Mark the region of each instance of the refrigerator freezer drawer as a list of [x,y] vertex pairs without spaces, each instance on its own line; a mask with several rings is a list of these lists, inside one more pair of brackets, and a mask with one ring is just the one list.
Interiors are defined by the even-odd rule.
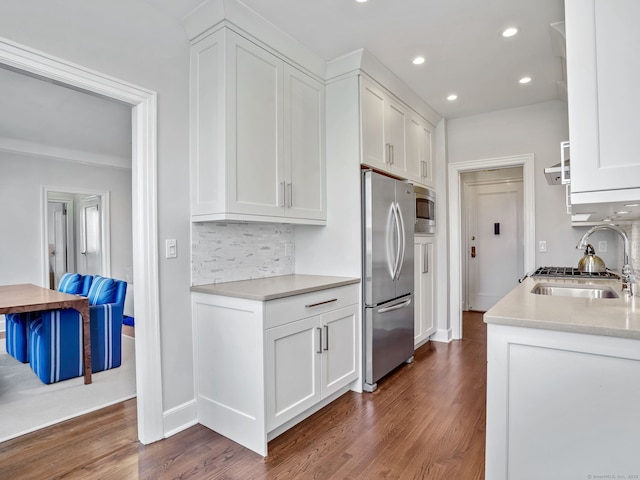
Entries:
[[365,308],[364,356],[365,382],[365,389],[371,391],[375,389],[375,382],[404,362],[410,359],[414,353],[414,313],[413,294],[377,306]]

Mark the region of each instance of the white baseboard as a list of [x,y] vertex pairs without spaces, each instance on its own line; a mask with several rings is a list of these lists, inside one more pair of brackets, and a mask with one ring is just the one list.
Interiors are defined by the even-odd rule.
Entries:
[[443,342],[448,343],[452,341],[452,331],[449,327],[449,329],[438,329],[430,338],[430,340],[439,342]]
[[197,424],[197,412],[195,399],[166,411],[163,413],[164,435],[165,438],[169,437],[186,429]]

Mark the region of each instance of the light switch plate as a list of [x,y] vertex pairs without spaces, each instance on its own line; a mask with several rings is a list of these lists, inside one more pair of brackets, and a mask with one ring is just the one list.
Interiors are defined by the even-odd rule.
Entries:
[[165,256],[167,259],[172,258],[177,258],[177,240],[175,239],[167,239],[166,242],[166,254]]
[[539,241],[539,252],[547,252],[547,242],[545,241]]
[[603,253],[607,252],[608,248],[608,246],[607,241],[598,241],[598,252],[602,252]]

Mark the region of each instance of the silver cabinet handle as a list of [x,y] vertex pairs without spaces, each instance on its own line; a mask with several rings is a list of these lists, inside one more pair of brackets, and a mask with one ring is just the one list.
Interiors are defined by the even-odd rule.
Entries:
[[391,145],[392,144],[388,143],[386,145],[386,162],[384,163],[388,163],[390,166],[392,162],[391,157]]
[[390,144],[390,163],[392,166],[395,162],[394,153],[394,148],[393,144]]
[[428,252],[429,254],[428,246],[427,244],[423,244],[423,268],[422,273],[428,273],[429,271],[429,257]]
[[280,182],[281,191],[280,192],[281,197],[279,203],[282,207],[286,206],[286,185],[284,181]]
[[292,194],[292,183],[288,183],[287,185],[288,193],[287,205],[290,209],[291,208],[293,203]]
[[339,299],[335,298],[333,299],[332,299],[316,303],[312,304],[309,304],[305,305],[305,308],[311,308],[326,304],[330,303],[335,302]]
[[321,354],[322,354],[322,328],[318,327],[317,328],[317,329],[319,337],[318,351],[317,349],[316,353]]
[[327,325],[324,326],[325,334],[325,343],[324,350],[327,351],[329,350],[329,331],[328,333],[329,326]]

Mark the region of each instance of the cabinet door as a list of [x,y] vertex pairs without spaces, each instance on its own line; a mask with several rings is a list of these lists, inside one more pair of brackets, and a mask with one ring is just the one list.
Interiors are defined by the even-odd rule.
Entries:
[[416,182],[423,183],[421,159],[421,140],[422,126],[416,116],[412,116],[408,119],[406,135],[406,172],[407,178]]
[[417,346],[423,343],[436,331],[435,320],[435,302],[434,261],[434,246],[432,237],[422,237],[414,243],[415,264],[415,279],[414,344]]
[[292,217],[325,220],[326,216],[325,180],[326,181],[324,148],[325,108],[324,85],[291,66],[285,65],[284,90],[284,124],[285,140],[284,145],[285,167],[285,216]]
[[250,213],[258,215],[284,215],[284,158],[282,150],[283,134],[282,124],[283,112],[283,62],[272,54],[243,38],[230,33],[227,48],[229,91],[226,102],[235,102],[235,108],[229,108],[227,112],[230,127],[226,139],[228,146],[228,168],[226,184],[230,211],[237,213]]
[[433,185],[433,172],[431,128],[429,124],[415,114],[408,119],[407,128],[406,169],[406,174],[407,178],[416,182],[427,185]]
[[269,329],[265,331],[266,380],[267,410],[266,417],[267,431],[271,431],[317,403],[321,398],[320,374],[321,346],[319,341],[320,321],[318,315]]
[[190,173],[191,182],[190,189],[192,215],[203,215],[221,211],[225,201],[225,177],[219,173],[225,169],[220,168],[225,160],[225,111],[224,107],[225,79],[224,75],[225,39],[223,31],[219,31],[192,45],[190,55],[190,147],[191,151],[190,160],[191,164]]
[[385,101],[385,146],[388,150],[387,154],[388,158],[387,162],[390,164],[390,172],[406,178],[406,133],[407,111],[403,105],[398,102],[394,101],[391,97],[387,97]]
[[322,398],[328,396],[358,378],[360,351],[358,347],[358,312],[357,305],[351,305],[322,315],[322,349],[323,353],[322,360]]
[[[569,119],[571,150],[571,181],[572,199],[574,203],[589,202],[588,192],[611,191],[611,201],[637,200],[640,190],[640,126],[637,116],[640,109],[640,94],[637,87],[640,83],[640,60],[637,54],[637,47],[640,43],[640,31],[637,27],[640,17],[640,3],[635,0],[566,0],[567,65]],[[603,201],[607,201],[607,196],[596,196]],[[635,189],[628,192],[614,190]]]
[[388,170],[388,150],[385,139],[385,96],[381,90],[366,80],[361,78],[361,124],[362,146],[362,158],[361,163],[383,170]]

